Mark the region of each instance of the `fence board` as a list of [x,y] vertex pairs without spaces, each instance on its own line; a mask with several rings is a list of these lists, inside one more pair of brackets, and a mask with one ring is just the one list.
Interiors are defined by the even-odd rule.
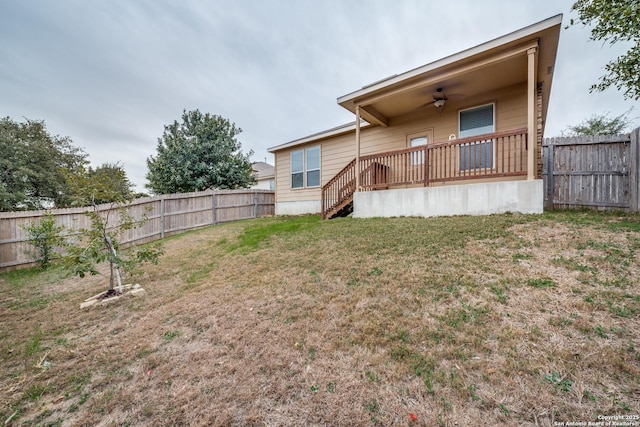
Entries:
[[[135,200],[127,207],[128,213],[135,218],[139,218],[146,214],[148,220],[141,227],[126,231],[122,239],[121,244],[145,243],[160,239],[170,235],[192,229],[230,221],[275,215],[275,193],[270,190],[251,189],[249,190],[224,190],[154,196]],[[0,212],[0,271],[22,265],[32,264],[34,260],[25,253],[29,247],[28,237],[23,227],[32,221],[37,222],[47,211],[35,211]],[[70,235],[75,230],[90,227],[90,221],[86,213],[89,208],[66,208],[51,210],[57,225],[63,225]],[[119,216],[119,210],[108,204],[99,206],[101,215],[109,215],[109,222],[115,224]]]
[[597,136],[558,138],[546,138],[543,144],[543,175],[545,190],[545,198],[544,205],[546,209],[582,207],[593,207],[599,209],[622,209],[630,211],[638,211],[638,169],[640,157],[637,136],[640,128],[630,134],[614,136]]
[[637,211],[640,209],[640,127],[632,131],[630,138],[630,152],[629,161],[632,166],[630,169],[630,210]]

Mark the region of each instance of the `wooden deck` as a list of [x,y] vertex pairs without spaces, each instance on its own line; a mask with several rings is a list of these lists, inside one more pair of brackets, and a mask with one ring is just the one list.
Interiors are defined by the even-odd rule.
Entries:
[[[527,175],[527,128],[518,129],[481,135],[472,137],[368,155],[360,157],[360,191],[370,191],[420,185],[427,186],[451,182],[490,178],[505,178]],[[325,220],[345,213],[344,208],[352,204],[355,191],[356,164],[354,159],[322,187],[322,215]]]

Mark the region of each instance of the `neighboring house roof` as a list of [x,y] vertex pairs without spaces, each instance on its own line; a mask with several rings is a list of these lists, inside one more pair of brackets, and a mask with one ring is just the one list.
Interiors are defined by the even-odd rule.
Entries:
[[[360,106],[361,118],[374,125],[388,126],[390,118],[416,110],[430,100],[430,94],[443,87],[445,93],[461,93],[467,96],[490,92],[499,88],[522,82],[527,80],[527,51],[532,48],[537,48],[537,82],[542,90],[542,100],[543,126],[545,121],[554,68],[562,18],[560,14],[482,44],[398,75],[393,76],[371,84],[337,99],[338,104],[355,114],[356,105]],[[270,153],[343,133],[352,132],[355,128],[355,122],[299,139],[268,149]]]
[[275,170],[274,166],[269,164],[265,162],[255,162],[252,164],[252,168],[255,173],[257,180],[269,179],[275,177]]

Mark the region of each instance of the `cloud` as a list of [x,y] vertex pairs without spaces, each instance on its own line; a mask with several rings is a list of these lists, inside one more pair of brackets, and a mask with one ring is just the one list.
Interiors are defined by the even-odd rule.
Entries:
[[[572,1],[542,2],[531,0],[477,2],[469,0],[436,3],[417,0],[321,1],[186,1],[152,0],[93,2],[31,0],[27,2],[2,2],[0,11],[0,114],[15,118],[44,119],[51,132],[70,136],[76,145],[86,148],[93,164],[124,162],[128,175],[141,191],[145,182],[146,158],[153,154],[164,126],[180,118],[183,109],[223,115],[244,130],[239,137],[245,150],[253,149],[255,160],[270,159],[267,148],[353,120],[352,114],[336,105],[336,98],[389,75],[400,73],[495,38],[558,13],[568,14]],[[628,110],[632,103],[623,101],[621,93],[589,94],[587,89],[601,73],[601,67],[621,49],[588,42],[588,29],[573,27],[562,32],[546,131],[550,136],[594,113],[609,111],[616,115]]]

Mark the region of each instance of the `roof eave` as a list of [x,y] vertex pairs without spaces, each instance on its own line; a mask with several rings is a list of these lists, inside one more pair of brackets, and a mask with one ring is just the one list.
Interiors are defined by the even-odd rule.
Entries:
[[513,42],[530,37],[545,30],[561,24],[562,20],[562,13],[552,17],[479,45],[454,54],[433,62],[403,73],[364,87],[361,89],[340,97],[337,99],[337,103],[352,112],[355,104],[353,100],[388,89],[394,86],[416,77],[439,69],[490,51]]
[[[295,140],[276,146],[266,149],[270,153],[274,153],[281,150],[286,149],[313,142],[316,142],[328,138],[348,133],[355,132],[356,126],[355,121],[344,125],[339,126]],[[362,121],[360,127],[365,128],[371,126],[369,123]]]

